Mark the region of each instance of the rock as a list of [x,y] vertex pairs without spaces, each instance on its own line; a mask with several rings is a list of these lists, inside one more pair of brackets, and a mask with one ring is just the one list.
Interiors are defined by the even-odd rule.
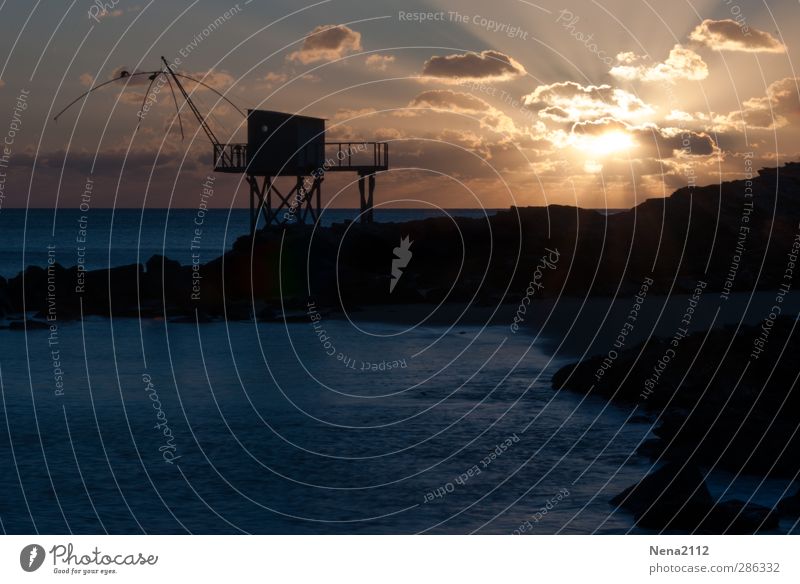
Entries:
[[167,276],[172,273],[180,271],[181,266],[179,262],[168,258],[162,255],[157,254],[150,257],[145,264],[147,274],[157,274],[162,272]]
[[278,320],[278,314],[271,306],[266,306],[257,312],[257,322],[273,322]]
[[[306,311],[298,310],[287,310],[280,314],[276,314],[276,320],[280,322],[297,322],[301,323],[306,322],[311,322],[308,314]],[[330,311],[324,310],[318,312],[322,317],[326,317]]]
[[749,535],[764,531],[777,530],[779,523],[778,513],[768,507],[739,500],[728,500],[716,504],[698,528],[698,532],[710,534],[728,534]]
[[698,521],[713,509],[714,502],[705,484],[704,477],[698,468],[690,464],[685,465],[675,462],[666,465],[613,498],[611,503],[634,514],[637,525],[646,529],[691,531],[698,526]]
[[[604,364],[600,356],[567,365],[555,373],[552,379],[553,388],[592,394],[627,405],[636,404],[650,415],[659,414],[660,422],[652,431],[663,443],[649,442],[641,446],[640,453],[666,460],[686,460],[689,455],[694,463],[757,476],[794,477],[800,472],[800,434],[796,430],[799,422],[800,393],[792,390],[797,374],[797,364],[781,355],[800,353],[800,332],[792,317],[782,316],[774,320],[770,330],[769,343],[761,350],[761,326],[731,327],[693,333],[681,339],[674,357],[659,375],[657,384],[647,393],[642,390],[652,380],[654,368],[666,353],[668,342],[663,339],[651,339],[644,344],[620,350],[613,364],[598,381],[595,376]],[[760,351],[755,359],[752,354],[756,348]]]
[[224,314],[225,319],[232,321],[247,321],[253,319],[253,310],[251,304],[242,300],[241,302],[229,302],[226,306],[226,310]]
[[651,459],[655,459],[661,456],[664,452],[666,445],[664,441],[659,438],[655,438],[651,439],[648,439],[642,442],[636,451],[637,454]]
[[46,322],[38,320],[27,319],[26,321],[16,320],[10,322],[8,328],[10,330],[22,331],[27,330],[42,330],[49,329],[50,325]]
[[779,515],[783,517],[794,518],[800,517],[800,489],[799,491],[780,500],[777,506],[777,511]]
[[8,296],[7,287],[7,281],[4,277],[0,276],[0,318],[4,317],[13,312],[13,308]]

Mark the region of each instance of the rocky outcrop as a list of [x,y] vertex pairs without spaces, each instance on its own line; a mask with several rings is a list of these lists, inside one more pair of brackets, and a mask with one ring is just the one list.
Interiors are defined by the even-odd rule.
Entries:
[[714,502],[705,484],[703,474],[692,465],[682,465],[678,463],[671,463],[647,476],[640,482],[628,488],[612,499],[611,503],[634,514],[637,525],[648,529],[690,531],[696,528],[700,519],[710,511]]
[[[682,339],[666,367],[659,366],[669,342],[659,338],[622,351],[615,362],[598,380],[597,373],[603,358],[597,357],[561,368],[553,377],[553,387],[601,396],[623,405],[634,405],[660,414],[660,422],[653,431],[658,438],[644,442],[638,452],[654,458],[673,460],[691,460],[695,463],[749,474],[792,477],[800,472],[800,390],[796,386],[800,369],[800,363],[791,356],[800,353],[800,333],[792,317],[777,318],[770,324],[768,342],[760,347],[763,330],[761,326],[741,326],[695,333]],[[752,356],[754,347],[762,348],[756,358]]]
[[705,483],[704,476],[695,465],[672,462],[646,476],[643,480],[627,489],[612,499],[611,503],[634,514],[636,525],[648,530],[717,534],[750,534],[778,529],[778,513],[767,507],[734,499],[715,503]]
[[698,527],[698,532],[713,534],[746,535],[776,530],[779,526],[779,513],[765,506],[734,499],[715,504],[710,513]]
[[795,519],[800,517],[800,490],[792,495],[783,498],[777,505],[777,510],[780,516]]

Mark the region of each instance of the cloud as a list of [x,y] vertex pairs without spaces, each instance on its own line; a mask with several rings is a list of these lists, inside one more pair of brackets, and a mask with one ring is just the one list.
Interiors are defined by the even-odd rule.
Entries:
[[[112,85],[122,91],[120,101],[141,106],[145,98],[145,92],[150,91],[147,95],[153,96],[157,99],[147,98],[151,105],[162,103],[166,104],[171,103],[170,90],[165,80],[169,77],[158,77],[151,79],[152,75],[139,73],[149,73],[138,70],[134,70],[125,66],[120,66],[113,70],[108,80],[121,79],[118,83]],[[188,92],[203,93],[208,92],[210,87],[223,94],[232,87],[236,80],[230,73],[220,70],[213,70],[196,72],[176,71],[181,75],[180,80]],[[81,84],[88,87],[97,80],[93,80],[91,74],[83,73],[79,79]],[[224,113],[225,104],[218,102],[214,109],[215,114],[220,115]],[[205,85],[194,82],[193,79],[200,81]]]
[[793,124],[800,123],[800,97],[798,97],[798,85],[800,78],[788,77],[774,82],[767,87],[765,96],[752,98],[743,102],[741,110],[720,117],[714,120],[723,129],[758,129],[773,130]]
[[533,92],[523,97],[523,103],[529,108],[539,112],[540,117],[554,121],[568,123],[610,117],[625,120],[638,120],[653,113],[653,108],[631,93],[608,85],[594,86],[583,86],[575,82],[567,81],[537,87]]
[[301,49],[288,55],[289,60],[296,61],[305,64],[339,59],[351,52],[362,50],[361,43],[361,33],[355,31],[344,25],[320,25],[315,28],[305,39]]
[[610,69],[610,74],[618,78],[627,80],[660,81],[673,82],[679,80],[691,80],[695,81],[704,79],[708,77],[708,66],[696,52],[680,45],[676,44],[670,52],[668,58],[663,62],[650,65],[641,62],[647,58],[637,56],[631,53],[621,53],[617,58],[620,64]]
[[471,52],[442,56],[434,56],[424,62],[422,74],[423,78],[429,78],[447,82],[458,82],[466,80],[499,81],[506,81],[526,74],[524,67],[511,57],[498,51],[487,50],[480,53]]
[[685,123],[694,122],[702,118],[698,118],[696,114],[694,115],[688,112],[681,110],[676,109],[672,109],[668,115],[664,118],[668,121],[675,121]]
[[353,127],[349,125],[341,123],[336,123],[327,128],[326,129],[326,138],[330,141],[355,141],[363,139]]
[[285,83],[290,77],[285,73],[280,73],[270,72],[265,75],[264,79],[267,83],[267,87],[272,87],[275,85]]
[[569,130],[559,129],[549,132],[546,137],[557,149],[574,148],[590,152],[598,156],[611,156],[628,161],[635,160],[641,161],[691,157],[703,157],[720,153],[717,144],[707,133],[672,127],[661,128],[651,123],[638,126],[634,126],[613,118],[576,122]]
[[734,133],[739,136],[746,130],[774,130],[800,124],[800,78],[787,77],[771,83],[767,88],[763,96],[753,97],[742,102],[742,108],[726,114],[714,112],[688,112],[680,110],[673,110],[666,116],[665,120],[691,124],[696,127],[721,133]]
[[483,127],[499,132],[510,134],[517,134],[517,128],[511,118],[485,101],[470,94],[448,90],[430,90],[419,94],[409,102],[409,108],[427,108],[437,111],[461,114],[477,119]]
[[[95,176],[118,176],[123,169],[127,172],[148,172],[154,169],[175,169],[182,165],[183,153],[177,150],[171,152],[163,149],[159,151],[152,148],[129,150],[120,148],[99,152],[81,149],[73,149],[68,152],[64,150],[40,151],[34,156],[33,152],[20,152],[14,159],[15,166],[31,168],[35,161],[37,168],[57,170],[64,168],[68,171],[85,173],[91,170]],[[194,162],[191,156],[187,158],[182,169],[193,168]]]
[[411,100],[409,107],[424,107],[446,111],[455,111],[467,113],[481,113],[492,107],[488,103],[481,99],[466,93],[449,90],[431,90],[421,93]]
[[[223,93],[234,85],[236,80],[230,73],[220,70],[211,69],[213,70],[188,73],[183,74],[203,82],[204,84],[217,90]],[[184,84],[188,85],[187,89],[194,89],[198,91],[205,89],[203,86],[193,83],[191,80],[181,79]]]
[[485,146],[484,138],[474,132],[451,129],[446,129],[437,134],[436,138],[448,144],[457,145],[468,150],[479,151],[485,159],[491,158],[491,154]]
[[643,139],[648,139],[660,159],[689,156],[698,157],[708,156],[718,153],[718,148],[713,138],[704,132],[697,132],[690,130],[678,128],[652,128],[637,129],[635,133]]
[[380,141],[389,141],[398,140],[402,139],[405,135],[400,129],[392,127],[380,127],[375,130],[373,135],[375,140]]
[[617,54],[616,59],[618,63],[623,64],[632,64],[641,59],[642,57],[633,52],[622,52]]
[[714,49],[719,50],[751,52],[781,53],[786,51],[786,47],[776,38],[769,33],[740,24],[731,19],[717,20],[706,19],[690,33],[690,39]]
[[395,61],[395,57],[392,55],[386,55],[372,54],[366,58],[365,63],[368,68],[379,71],[385,71],[389,65]]
[[333,120],[341,120],[348,121],[369,116],[377,111],[375,108],[366,107],[358,109],[344,108],[340,108],[333,117]]
[[632,127],[615,120],[605,120],[597,122],[587,122],[576,125],[573,130],[576,134],[597,135],[612,131],[622,131],[630,134],[641,149],[636,156],[640,158],[672,158],[680,155],[687,156],[707,156],[713,154],[717,151],[716,144],[712,138],[704,132],[697,132],[690,130],[668,127],[658,127],[653,124],[637,127]]

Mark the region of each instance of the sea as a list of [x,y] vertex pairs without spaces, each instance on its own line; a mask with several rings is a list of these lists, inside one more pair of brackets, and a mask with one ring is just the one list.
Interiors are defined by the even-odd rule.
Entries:
[[[284,322],[193,322],[152,319],[90,317],[25,331],[0,326],[0,531],[17,534],[167,534],[196,533],[385,534],[389,533],[608,534],[638,532],[631,515],[610,505],[609,499],[650,472],[653,464],[634,452],[652,433],[653,421],[599,399],[551,389],[552,374],[578,356],[557,351],[535,328],[512,333],[507,325],[461,321],[456,314],[449,325],[433,325],[427,315],[414,322],[360,318],[358,313],[334,316],[312,310]],[[195,211],[91,210],[86,231],[86,261],[89,268],[142,262],[156,253],[187,263]],[[27,265],[45,265],[49,246],[55,245],[58,261],[69,266],[81,217],[70,211],[1,211],[3,242],[0,272],[8,278]],[[225,251],[249,228],[247,211],[209,211],[204,224],[202,253],[210,259]],[[771,504],[787,491],[786,482],[714,474],[708,480],[713,493]],[[377,221],[398,221],[436,215],[427,211],[394,210],[375,213]],[[328,215],[325,221],[341,221],[357,214],[342,210]],[[452,215],[484,216],[473,210],[455,210]]]

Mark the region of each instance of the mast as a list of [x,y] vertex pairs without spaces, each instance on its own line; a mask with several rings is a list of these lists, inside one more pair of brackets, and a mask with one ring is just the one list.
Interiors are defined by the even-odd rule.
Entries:
[[213,131],[192,100],[189,94],[184,87],[180,80],[178,75],[174,72],[166,59],[162,55],[161,59],[167,71],[179,89],[190,109],[198,121],[203,130],[215,148],[220,146],[220,142],[215,135]]

